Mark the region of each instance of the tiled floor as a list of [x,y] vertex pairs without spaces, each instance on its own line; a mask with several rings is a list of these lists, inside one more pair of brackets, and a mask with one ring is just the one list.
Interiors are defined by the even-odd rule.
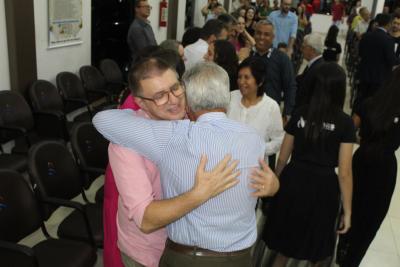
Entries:
[[[73,210],[69,208],[58,208],[52,215],[49,220],[45,224],[47,229],[50,235],[57,238],[57,232],[59,223]],[[39,230],[20,241],[20,243],[28,246],[32,246],[36,244],[45,238],[40,229]],[[90,201],[94,202],[94,198],[98,188],[100,188],[104,183],[104,177],[100,176],[98,179],[93,182],[91,186],[87,192],[87,197]],[[102,250],[99,249],[97,255],[98,253],[97,261],[95,267],[103,267],[102,254]],[[78,196],[80,197],[75,198],[76,201],[83,203],[82,197]]]

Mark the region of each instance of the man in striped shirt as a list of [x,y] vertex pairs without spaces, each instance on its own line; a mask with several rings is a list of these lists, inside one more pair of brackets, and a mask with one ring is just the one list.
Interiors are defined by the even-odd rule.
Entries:
[[[239,183],[235,186],[207,201],[186,215],[167,226],[168,238],[165,251],[159,266],[189,266],[195,263],[210,266],[251,266],[250,248],[257,238],[255,213],[256,195],[273,195],[277,189],[277,181],[275,176],[269,173],[267,188],[259,183],[249,187],[252,169],[259,166],[259,159],[263,157],[265,146],[264,142],[254,130],[243,124],[227,119],[225,113],[229,100],[229,77],[223,69],[212,63],[200,63],[188,71],[184,76],[189,110],[188,115],[195,123],[188,120],[176,121],[156,121],[134,116],[132,111],[109,110],[97,114],[94,119],[95,126],[105,137],[114,143],[133,149],[151,160],[159,167],[164,198],[171,199],[190,190],[195,183],[195,172],[201,155],[208,155],[207,169],[217,164],[227,154],[231,154],[232,158],[239,160],[238,169],[240,170]],[[143,79],[134,69],[130,77],[130,87],[137,90],[133,92],[137,98],[156,103],[166,97],[175,97],[181,94],[184,89],[176,80],[176,74],[170,69],[162,72],[155,70]],[[154,76],[162,77],[165,81],[164,90],[150,98],[139,88],[148,86]],[[161,89],[153,88],[155,92]]]

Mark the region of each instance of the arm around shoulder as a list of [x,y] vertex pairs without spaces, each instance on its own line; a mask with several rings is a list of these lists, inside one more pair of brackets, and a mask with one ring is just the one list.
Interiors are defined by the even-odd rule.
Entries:
[[137,115],[137,113],[131,110],[105,110],[107,111],[98,112],[93,119],[93,123],[96,129],[108,140],[113,143],[130,148],[136,151],[140,154],[155,162],[159,162],[162,154],[174,131],[175,123],[170,121],[157,121],[143,118]]

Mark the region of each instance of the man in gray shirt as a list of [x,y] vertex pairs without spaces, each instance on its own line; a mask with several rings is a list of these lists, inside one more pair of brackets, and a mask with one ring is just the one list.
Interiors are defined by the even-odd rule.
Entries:
[[151,7],[147,0],[136,0],[134,4],[135,12],[135,18],[131,25],[128,32],[127,41],[131,54],[132,62],[134,62],[137,56],[139,51],[148,46],[153,45],[157,45],[157,43],[150,23],[147,19],[150,15]]

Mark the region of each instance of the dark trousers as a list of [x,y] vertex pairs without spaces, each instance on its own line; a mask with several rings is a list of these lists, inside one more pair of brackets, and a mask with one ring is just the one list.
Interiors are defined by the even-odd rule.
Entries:
[[240,255],[234,256],[223,256],[225,257],[217,256],[219,257],[211,256],[196,256],[179,253],[172,250],[168,248],[166,248],[161,258],[159,267],[181,267],[185,266],[190,267],[251,267],[253,266],[251,257],[250,250],[246,253]]
[[341,267],[358,267],[363,258],[381,225],[388,211],[395,186],[397,170],[397,161],[394,153],[390,154],[383,154],[374,158],[362,151],[362,149],[358,149],[353,156],[353,168],[354,186],[353,195],[352,224],[348,233],[340,236],[337,253],[337,261]]

